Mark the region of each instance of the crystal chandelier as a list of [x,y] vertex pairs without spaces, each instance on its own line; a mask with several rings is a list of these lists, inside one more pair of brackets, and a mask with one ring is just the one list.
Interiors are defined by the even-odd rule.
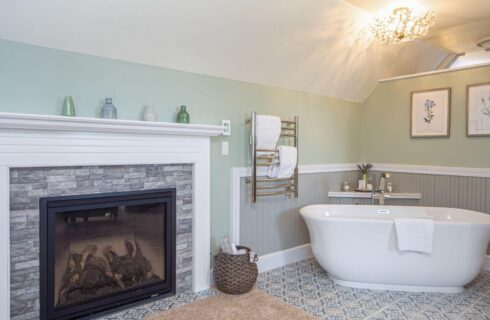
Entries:
[[411,41],[417,38],[427,35],[430,26],[434,25],[435,15],[432,11],[428,11],[424,14],[417,14],[413,9],[405,7],[401,7],[394,10],[392,14],[388,16],[379,16],[375,17],[373,22],[370,27],[371,31],[378,40],[385,44],[391,44],[400,42]]

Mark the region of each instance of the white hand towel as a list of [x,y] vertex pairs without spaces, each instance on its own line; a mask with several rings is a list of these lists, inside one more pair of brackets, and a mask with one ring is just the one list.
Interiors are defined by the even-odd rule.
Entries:
[[412,251],[426,253],[432,253],[433,240],[435,225],[434,221],[430,219],[402,218],[398,219],[394,219],[397,241],[398,250],[403,251]]
[[275,116],[261,115],[256,115],[256,149],[276,149],[277,142],[280,136],[281,132],[281,122],[280,118]]
[[297,161],[297,150],[295,147],[287,146],[278,146],[278,163],[275,164],[269,167],[268,172],[268,178],[288,178],[292,176],[296,167]]

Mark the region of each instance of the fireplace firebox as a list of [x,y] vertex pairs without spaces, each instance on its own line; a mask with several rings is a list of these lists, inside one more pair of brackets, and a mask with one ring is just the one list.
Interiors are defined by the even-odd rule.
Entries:
[[77,319],[94,315],[123,306],[156,297],[175,294],[176,206],[176,189],[155,189],[129,192],[105,193],[86,195],[48,197],[40,199],[40,258],[41,320]]

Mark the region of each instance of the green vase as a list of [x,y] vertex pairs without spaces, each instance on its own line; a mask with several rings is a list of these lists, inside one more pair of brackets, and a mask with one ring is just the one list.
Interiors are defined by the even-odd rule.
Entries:
[[69,116],[73,117],[76,115],[75,112],[75,108],[73,100],[74,99],[70,96],[65,96],[63,104],[62,113],[63,116]]
[[190,118],[189,114],[186,109],[186,106],[184,105],[182,105],[180,110],[178,114],[177,115],[177,123],[188,123],[190,122]]

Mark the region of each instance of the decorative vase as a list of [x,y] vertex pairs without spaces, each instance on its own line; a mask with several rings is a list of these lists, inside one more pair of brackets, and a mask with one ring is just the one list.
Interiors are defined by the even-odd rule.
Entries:
[[368,181],[368,177],[367,173],[363,173],[362,176],[362,181],[363,179],[366,183],[366,185]]
[[151,106],[147,105],[145,105],[142,110],[142,112],[141,119],[144,121],[153,121],[153,122],[157,121],[157,113],[155,109]]
[[351,190],[351,186],[349,182],[345,181],[343,182],[342,182],[341,186],[341,190],[345,192],[347,192]]
[[101,110],[101,118],[110,119],[117,119],[117,111],[116,107],[112,104],[112,98],[107,98],[105,99],[105,103],[103,106]]
[[65,96],[62,109],[62,115],[64,116],[68,116],[73,117],[76,115],[75,112],[75,107],[72,96]]
[[177,123],[188,123],[190,122],[190,118],[189,114],[186,110],[186,106],[184,105],[182,105],[180,110],[178,114],[177,115]]

